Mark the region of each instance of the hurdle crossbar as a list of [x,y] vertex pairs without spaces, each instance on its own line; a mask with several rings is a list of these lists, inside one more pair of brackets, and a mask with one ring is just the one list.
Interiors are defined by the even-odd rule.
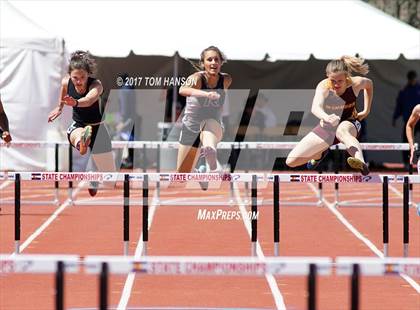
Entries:
[[350,275],[352,272],[352,267],[354,264],[358,264],[360,268],[360,274],[368,276],[379,276],[405,274],[414,277],[420,277],[420,257],[412,257],[408,258],[404,257],[388,257],[384,258],[374,257],[337,257],[335,260],[335,270],[337,275]]
[[[245,149],[245,148],[252,149],[284,149],[282,150],[293,149],[299,142],[221,142],[217,144],[219,149]],[[112,148],[123,148],[127,147],[132,148],[141,148],[145,147],[148,149],[157,149],[158,147],[164,149],[177,149],[180,143],[176,141],[159,141],[142,140],[138,141],[112,141]],[[382,143],[361,143],[362,150],[379,151],[384,150],[393,151],[405,151],[410,150],[408,143]],[[19,141],[12,141],[6,146],[11,147],[55,147],[55,145],[63,146],[67,146],[69,145],[68,141],[50,141],[28,140],[23,140]],[[344,150],[348,149],[342,143],[330,147],[331,150]],[[5,147],[6,143],[0,141],[0,147]],[[418,144],[415,144],[415,148],[418,149]]]
[[[397,183],[404,183],[405,177],[411,183],[420,184],[420,175],[393,175],[371,174],[367,176],[363,176],[359,174],[286,174],[258,173],[221,173],[129,173],[129,180],[144,181],[146,174],[149,181],[156,182],[160,181],[177,182],[183,183],[188,181],[205,182],[219,181],[226,182],[251,182],[254,175],[258,182],[273,182],[275,174],[279,176],[279,182],[288,183],[383,183],[383,177],[388,176],[388,182]],[[124,181],[124,175],[127,173],[113,172],[16,172],[0,172],[0,180],[15,180],[17,174],[19,174],[22,181],[93,181],[105,182]]]
[[56,273],[56,309],[62,310],[64,295],[64,272],[74,273],[82,271],[87,274],[97,274],[99,278],[99,309],[108,309],[108,282],[109,274],[123,274],[136,273],[154,275],[165,275],[188,276],[192,275],[205,276],[264,276],[268,274],[288,276],[307,276],[307,288],[308,294],[307,309],[316,309],[316,279],[318,275],[327,276],[332,275],[334,270],[336,275],[350,276],[351,282],[351,310],[359,310],[359,300],[360,288],[359,277],[364,276],[377,276],[404,275],[416,277],[420,277],[420,258],[387,258],[365,257],[337,257],[334,262],[330,257],[269,257],[262,259],[257,257],[175,256],[151,256],[138,259],[126,256],[91,256],[81,257],[73,255],[22,255],[18,256],[0,255],[0,274],[23,273]]
[[65,271],[71,273],[76,273],[80,272],[80,256],[74,255],[33,255],[35,254],[27,255],[20,255],[0,254],[0,273],[6,274],[13,273],[51,273],[56,272],[57,268],[57,262],[62,261],[64,265]]

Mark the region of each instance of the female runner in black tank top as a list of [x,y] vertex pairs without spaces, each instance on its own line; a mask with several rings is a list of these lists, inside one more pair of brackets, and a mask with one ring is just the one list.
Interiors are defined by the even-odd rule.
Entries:
[[[58,106],[48,115],[48,122],[54,121],[57,117],[61,115],[64,104],[73,107],[73,122],[69,127],[67,131],[68,139],[72,146],[79,150],[81,155],[86,154],[88,148],[90,148],[93,159],[99,171],[108,172],[115,172],[116,170],[112,150],[110,137],[106,128],[102,121],[102,114],[100,104],[100,96],[103,92],[103,88],[100,81],[91,77],[94,71],[95,63],[88,52],[81,51],[76,51],[71,56],[68,72],[69,75],[63,78],[61,88],[61,100]],[[96,194],[96,184],[92,184],[89,192],[92,196]]]
[[191,109],[187,119],[184,115],[177,160],[177,171],[183,173],[190,173],[195,166],[198,160],[199,150],[201,143],[202,154],[205,158],[210,169],[208,172],[216,171],[220,168],[217,159],[217,144],[221,141],[223,134],[223,126],[216,111],[217,107],[212,112],[212,106],[203,104],[202,101],[216,102],[219,101],[222,106],[224,99],[224,90],[230,87],[232,80],[230,75],[225,73],[221,73],[221,67],[226,60],[222,52],[216,46],[211,46],[202,51],[200,59],[200,66],[203,71],[197,72],[189,76],[185,85],[182,86],[179,91],[180,95],[188,97],[186,110]]
[[[345,145],[350,156],[347,160],[348,164],[354,169],[358,170],[364,175],[370,174],[368,168],[365,162],[360,144],[357,139],[360,128],[360,121],[367,117],[370,112],[373,94],[373,85],[371,80],[367,78],[358,76],[350,76],[354,72],[359,73],[364,75],[368,73],[368,65],[364,64],[364,60],[354,57],[344,56],[339,59],[333,60],[328,64],[326,69],[327,79],[322,80],[317,86],[312,105],[312,113],[320,119],[320,124],[304,137],[289,154],[286,160],[286,164],[291,167],[296,167],[307,163],[308,168],[316,166],[320,160],[324,157],[330,146],[335,143],[340,142]],[[360,112],[356,112],[355,101],[357,96],[362,89],[364,92],[364,109]]]

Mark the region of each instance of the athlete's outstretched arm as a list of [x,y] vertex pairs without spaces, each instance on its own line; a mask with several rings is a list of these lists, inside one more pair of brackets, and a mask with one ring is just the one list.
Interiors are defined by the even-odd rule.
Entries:
[[212,100],[216,100],[219,99],[220,95],[216,92],[212,91],[209,92],[201,90],[201,81],[200,74],[197,72],[188,77],[185,83],[180,87],[179,94],[186,97],[190,96],[195,97],[201,97],[208,98]]
[[0,137],[7,143],[9,143],[12,139],[12,138],[9,132],[9,124],[7,116],[3,108],[3,106],[0,98]]
[[67,86],[69,78],[69,76],[67,76],[62,79],[61,84],[60,94],[58,106],[51,111],[48,116],[48,122],[51,122],[61,115],[64,104],[63,99],[66,96],[67,92]]
[[74,107],[74,106],[81,107],[88,107],[90,106],[98,100],[103,91],[103,87],[100,81],[99,80],[95,80],[90,87],[89,91],[86,96],[81,98],[77,100],[67,95],[62,100],[64,104]]
[[9,124],[8,119],[3,107],[1,100],[0,101],[0,128],[4,131],[9,131]]

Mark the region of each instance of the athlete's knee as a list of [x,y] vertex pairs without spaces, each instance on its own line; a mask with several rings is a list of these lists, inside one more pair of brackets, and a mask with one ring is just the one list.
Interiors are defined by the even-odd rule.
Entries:
[[296,158],[289,155],[286,159],[286,165],[291,168],[293,168],[297,166],[298,166],[298,164]]
[[336,136],[340,141],[344,140],[348,138],[350,134],[349,133],[345,128],[339,127],[336,132]]

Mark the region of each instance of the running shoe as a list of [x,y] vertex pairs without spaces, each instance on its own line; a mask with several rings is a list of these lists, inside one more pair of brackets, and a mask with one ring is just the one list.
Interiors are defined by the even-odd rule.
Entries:
[[365,176],[369,174],[370,172],[368,166],[362,161],[354,157],[348,157],[347,159],[347,163],[348,163],[350,167],[361,172],[361,174]]
[[98,191],[99,182],[95,181],[91,181],[89,186],[88,191],[91,197],[97,196],[96,195]]
[[92,131],[92,127],[89,125],[85,127],[84,126],[84,130],[82,133],[81,139],[79,143],[79,151],[81,155],[87,154],[86,153],[88,148],[91,140]]
[[[209,182],[205,181],[201,181],[203,182],[199,182],[199,184],[202,190],[206,191],[208,188]],[[204,165],[200,165],[198,169],[195,169],[195,173],[205,173],[206,171],[206,166]]]
[[322,160],[325,158],[329,151],[329,148],[322,153],[322,154],[320,159],[316,160],[317,159],[312,159],[307,162],[307,168],[310,170],[316,169]]

